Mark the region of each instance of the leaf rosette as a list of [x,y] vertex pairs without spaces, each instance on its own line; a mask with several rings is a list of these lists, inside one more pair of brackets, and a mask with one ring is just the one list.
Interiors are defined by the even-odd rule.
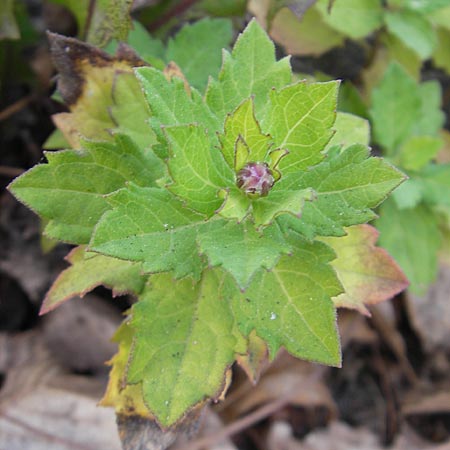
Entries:
[[[263,340],[271,359],[282,346],[298,357],[339,367],[341,358],[336,322],[336,304],[364,310],[360,277],[340,276],[330,263],[338,256],[352,257],[352,268],[364,263],[375,254],[380,262],[373,268],[379,278],[390,276],[385,298],[404,288],[406,282],[399,270],[384,271],[383,265],[395,265],[387,256],[380,257],[371,244],[363,255],[353,255],[351,245],[334,245],[350,226],[366,223],[376,217],[373,210],[405,177],[385,160],[371,156],[364,130],[368,128],[362,119],[336,113],[337,81],[322,83],[293,82],[288,58],[276,61],[274,45],[254,20],[238,38],[231,53],[224,49],[222,68],[217,78],[210,77],[204,96],[194,89],[172,63],[170,72],[146,66],[134,69],[142,90],[129,91],[146,103],[139,116],[146,114],[145,128],[152,137],[152,147],[136,144],[132,137],[144,131],[128,136],[124,127],[107,142],[80,141],[82,149],[48,153],[48,164],[41,164],[12,183],[10,190],[48,221],[46,231],[51,237],[85,247],[70,258],[72,266],[61,274],[45,301],[47,311],[68,297],[103,283],[121,293],[126,288],[139,297],[127,326],[126,344],[122,345],[120,356],[113,361],[113,375],[106,404],[116,404],[117,414],[125,414],[120,408],[134,396],[141,411],[143,402],[162,427],[169,427],[179,422],[189,410],[211,399],[219,399],[227,389],[229,369],[235,360],[243,361],[256,339]],[[341,123],[356,130],[354,135],[335,128]],[[117,283],[109,270],[97,266],[95,260],[117,273]],[[123,391],[127,399],[121,397],[120,386],[137,386]],[[343,300],[344,287],[352,296]],[[380,301],[384,295],[381,291],[373,301]],[[325,242],[316,237],[333,237]]]

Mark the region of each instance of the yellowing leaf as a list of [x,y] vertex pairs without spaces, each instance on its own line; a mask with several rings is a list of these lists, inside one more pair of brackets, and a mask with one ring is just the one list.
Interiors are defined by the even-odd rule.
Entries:
[[109,379],[106,391],[99,405],[107,407],[114,407],[115,411],[118,416],[137,416],[148,419],[154,420],[154,416],[150,412],[145,404],[143,399],[142,388],[140,384],[131,385],[126,383],[126,373],[132,345],[133,331],[126,320],[121,325],[116,332],[113,341],[119,343],[119,350],[109,363],[112,367],[109,375]]
[[[112,140],[110,131],[117,127],[116,121],[111,117],[110,108],[115,105],[114,90],[116,79],[122,73],[131,73],[133,67],[145,65],[129,48],[120,47],[117,56],[113,57],[96,48],[75,39],[65,37],[50,33],[49,36],[54,63],[59,72],[58,90],[69,108],[70,113],[60,113],[52,117],[56,124],[73,148],[78,148],[80,136],[95,139]],[[145,120],[149,115],[148,109],[141,109],[138,114],[134,111],[135,124],[141,118],[141,129],[146,127]],[[142,100],[137,80],[127,82],[136,85],[139,95],[134,96],[136,104],[146,107]],[[121,100],[122,91],[115,99]],[[149,132],[149,144],[152,136]],[[126,93],[134,91],[122,90]]]
[[41,314],[47,313],[55,308],[65,301],[76,295],[82,296],[96,287],[102,285],[112,289],[114,295],[119,295],[127,293],[140,294],[148,277],[141,275],[142,270],[139,264],[129,262],[101,255],[95,254],[86,255],[85,246],[80,246],[71,251],[66,258],[71,266],[62,272],[55,281],[46,296],[41,309]]
[[320,55],[332,48],[340,46],[344,43],[344,35],[343,35],[326,24],[321,15],[316,8],[309,8],[300,21],[296,16],[289,8],[282,8],[276,15],[271,25],[270,32],[271,37],[279,44],[283,46],[287,53],[295,55]]
[[359,310],[362,313],[368,315],[369,313],[365,305],[375,304],[388,299],[405,289],[409,283],[406,277],[387,251],[375,245],[379,234],[375,228],[365,224],[346,228],[347,236],[337,238],[331,237],[321,239],[333,248],[338,257],[330,263],[335,269],[344,288],[345,292],[333,298],[335,305],[339,307],[345,307]]

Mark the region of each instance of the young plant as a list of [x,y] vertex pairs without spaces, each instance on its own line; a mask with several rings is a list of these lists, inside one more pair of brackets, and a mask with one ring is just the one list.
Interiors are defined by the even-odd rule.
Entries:
[[[222,68],[217,78],[210,78],[204,96],[189,84],[178,67],[172,64],[163,70],[152,67],[129,68],[135,59],[126,57],[123,48],[115,58],[73,40],[53,38],[53,51],[63,73],[59,88],[64,98],[70,97],[72,82],[83,80],[70,104],[71,112],[58,119],[77,149],[46,153],[48,163],[38,165],[9,185],[12,193],[48,221],[44,232],[51,238],[77,245],[68,258],[71,266],[60,275],[44,301],[42,312],[46,313],[71,296],[82,294],[101,284],[118,293],[131,292],[138,298],[115,338],[120,350],[113,360],[110,382],[103,403],[115,406],[119,418],[139,416],[156,421],[164,429],[175,426],[193,409],[223,396],[229,383],[230,368],[236,360],[245,367],[251,378],[256,380],[262,359],[253,357],[267,348],[271,360],[282,346],[297,357],[334,366],[342,364],[336,322],[336,308],[343,305],[367,313],[364,303],[376,303],[406,288],[406,278],[384,250],[375,247],[377,232],[365,223],[377,217],[373,211],[405,177],[386,160],[369,155],[367,122],[347,114],[335,115],[338,81],[320,83],[294,82],[288,58],[276,61],[273,44],[254,20],[238,38],[231,53],[224,51]],[[86,104],[105,114],[96,96],[111,104],[103,122],[93,117]],[[88,130],[91,139],[97,126],[104,140],[80,139],[76,133],[78,125]],[[91,52],[90,58],[80,57],[80,50]],[[105,133],[112,118],[114,133]],[[137,107],[131,120],[125,111]],[[126,80],[130,90],[118,87]],[[89,117],[90,129],[80,117]],[[106,85],[94,82],[98,79],[108,80]],[[123,101],[135,97],[131,105]]]
[[380,209],[380,218],[376,222],[376,226],[381,232],[380,244],[389,251],[399,263],[411,282],[411,289],[416,293],[422,293],[436,279],[438,266],[438,252],[442,247],[450,216],[450,163],[436,163],[436,156],[444,144],[440,133],[445,119],[440,107],[441,99],[441,89],[438,81],[415,82],[398,64],[392,64],[385,73],[380,83],[373,91],[370,113],[374,130],[374,140],[381,146],[386,157],[408,174],[409,178]]

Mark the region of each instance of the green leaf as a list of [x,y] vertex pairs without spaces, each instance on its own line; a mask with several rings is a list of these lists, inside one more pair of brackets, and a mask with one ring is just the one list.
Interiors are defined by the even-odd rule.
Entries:
[[434,80],[432,80],[422,83],[418,86],[421,103],[419,114],[419,116],[413,129],[414,134],[419,135],[425,134],[438,137],[437,136],[445,122],[445,114],[441,111],[442,95],[443,95],[441,87],[438,81]]
[[[343,112],[348,113],[367,119],[368,117],[367,105],[365,103],[360,92],[352,83],[348,81],[344,81],[340,86],[339,92],[338,103],[338,110]],[[337,119],[339,115],[338,112]]]
[[143,188],[130,184],[127,189],[123,189],[107,198],[114,208],[102,216],[95,230],[89,249],[109,256],[132,261],[142,262],[144,271],[153,273],[168,271],[172,271],[175,278],[191,276],[198,280],[204,266],[199,254],[196,243],[197,234],[200,228],[205,224],[203,216],[185,208],[177,198],[165,190],[154,188]]
[[[153,63],[156,59],[163,60],[164,58],[166,49],[162,41],[151,36],[151,35],[142,24],[136,21],[132,21],[132,29],[128,32],[127,44],[144,60],[149,63]],[[111,54],[115,53],[118,47],[119,43],[117,40],[113,40],[103,49]]]
[[450,0],[405,0],[403,5],[410,9],[417,11],[421,13],[430,13],[446,7],[450,5]]
[[303,189],[310,188],[315,191],[316,197],[315,201],[305,203],[302,214],[301,219],[286,215],[277,219],[284,228],[291,228],[312,239],[315,235],[326,236],[342,236],[346,233],[342,227],[368,222],[376,217],[372,209],[382,202],[390,192],[404,180],[404,175],[381,158],[369,157],[369,149],[362,145],[354,145],[341,152],[330,153],[327,160],[307,171],[293,174],[279,181],[288,189]]
[[85,247],[81,246],[72,250],[66,258],[71,266],[60,273],[45,298],[41,308],[40,314],[46,313],[52,310],[68,299],[77,295],[82,296],[88,292],[101,285],[105,286],[113,290],[113,296],[122,295],[126,293],[131,293],[138,294],[143,290],[147,277],[141,275],[142,270],[141,265],[101,255],[86,254]]
[[432,25],[428,19],[418,12],[410,10],[404,10],[400,11],[387,11],[385,14],[385,21],[388,31],[395,35],[399,39],[403,41],[405,45],[414,51],[420,56],[422,60],[428,59],[432,54],[437,42],[437,37]]
[[130,12],[132,4],[132,0],[96,0],[92,14],[89,21],[89,27],[87,31],[86,41],[99,47],[103,47],[113,38],[122,41],[126,41],[128,32],[132,25],[131,21]]
[[429,16],[428,17],[435,26],[438,26],[448,30],[449,28],[450,30],[450,6],[437,10],[433,11],[427,15]]
[[50,219],[44,231],[51,238],[77,244],[88,244],[94,227],[104,212],[110,208],[105,195],[124,187],[126,183],[131,181],[142,186],[153,186],[162,175],[162,164],[151,152],[144,153],[126,136],[116,135],[114,143],[84,141],[82,151],[71,151],[49,152],[45,154],[50,163],[38,165],[11,183],[10,190],[14,195],[44,218]]
[[168,41],[165,58],[167,62],[175,61],[192,86],[203,91],[206,86],[209,76],[217,77],[219,71],[221,66],[221,50],[227,47],[231,41],[232,37],[232,32],[231,21],[224,19],[213,19],[205,18],[190,25],[184,26],[176,36]]
[[336,120],[334,124],[335,133],[327,145],[325,151],[326,151],[337,145],[346,148],[351,145],[356,144],[362,144],[368,147],[370,140],[370,127],[368,121],[360,117],[348,113],[338,112],[336,116]]
[[347,235],[343,237],[337,237],[322,238],[321,240],[328,244],[337,253],[337,258],[331,262],[344,288],[344,292],[333,298],[334,304],[338,307],[345,307],[358,310],[363,314],[370,315],[365,305],[375,304],[391,298],[406,288],[409,283],[407,279],[390,255],[383,249],[375,246],[378,236],[377,229],[365,224],[351,227],[346,229]]
[[418,175],[419,179],[421,183],[424,200],[431,206],[442,206],[450,208],[450,163],[445,164],[431,164],[422,170]]
[[164,130],[170,144],[168,166],[173,183],[168,186],[169,190],[184,200],[187,206],[208,216],[213,215],[224,201],[217,196],[219,191],[234,182],[234,174],[230,168],[225,162],[219,150],[215,147],[211,148],[210,139],[202,126],[188,125],[184,126],[168,127]]
[[5,39],[20,39],[20,31],[14,16],[14,0],[3,0],[0,6],[0,40]]
[[412,49],[407,46],[403,41],[393,34],[385,31],[380,34],[380,43],[387,49],[387,55],[380,57],[385,59],[386,66],[392,60],[401,65],[414,80],[419,80],[422,67],[422,61],[419,55]]
[[[448,73],[450,73],[450,30],[442,27],[437,28],[438,42],[437,46],[433,54],[433,63],[438,67],[445,70]],[[450,12],[449,15],[450,18]]]
[[332,127],[335,122],[338,81],[323,83],[313,83],[299,82],[279,90],[272,90],[269,99],[266,114],[262,123],[262,129],[271,135],[277,147],[289,150],[289,154],[280,161],[278,168],[283,175],[310,167],[323,159],[323,152],[332,135]]
[[267,228],[262,232],[257,232],[252,224],[247,222],[238,224],[231,221],[222,221],[214,224],[208,230],[199,235],[198,240],[201,252],[207,256],[210,267],[221,266],[233,276],[241,289],[246,288],[257,270],[261,268],[271,269],[277,262],[281,254],[285,254],[292,250],[291,246],[285,242],[280,232],[276,226]]
[[[169,82],[162,72],[154,68],[145,67],[136,69],[136,75],[140,82],[152,113],[151,124],[160,141],[164,143],[165,139],[160,125],[170,126],[186,124],[201,123],[208,131],[212,140],[214,137],[214,131],[217,131],[223,126],[209,109],[198,92],[194,89],[191,90],[191,95],[186,91],[184,81],[174,76]],[[161,156],[167,156],[164,152]]]
[[419,205],[412,209],[398,209],[393,200],[389,200],[381,206],[379,213],[380,217],[374,224],[380,232],[379,245],[383,247],[390,253],[400,266],[411,283],[410,288],[414,293],[423,293],[429,285],[437,278],[437,253],[441,245],[441,238],[435,215],[424,205]]
[[126,41],[128,33],[132,25],[131,21],[130,12],[132,0],[97,0],[91,4],[90,0],[50,0],[53,2],[66,7],[71,11],[77,20],[78,28],[78,34],[80,38],[98,47],[104,47],[111,39],[115,39],[119,41]]
[[412,134],[412,130],[415,125],[421,105],[421,99],[417,92],[417,85],[413,79],[409,77],[403,69],[396,64],[391,64],[388,68],[383,78],[378,87],[373,90],[372,97],[372,105],[370,112],[374,129],[374,137],[375,141],[382,145],[386,151],[386,155],[390,156],[394,155],[397,148],[400,145]]
[[416,171],[425,167],[430,161],[434,159],[438,152],[443,147],[443,142],[440,138],[428,136],[413,136],[403,144],[399,151],[398,157],[400,166],[408,170]]
[[70,145],[65,138],[61,131],[57,128],[51,133],[42,146],[44,150],[57,150],[70,147]]
[[423,187],[420,181],[417,177],[413,177],[408,179],[393,192],[392,197],[396,204],[399,209],[410,209],[416,207],[423,199]]
[[292,256],[283,256],[275,267],[270,271],[261,270],[256,274],[247,290],[240,295],[236,295],[232,305],[240,329],[247,337],[254,329],[258,336],[267,342],[272,359],[280,347],[284,346],[294,356],[331,365],[339,366],[341,361],[339,340],[336,329],[335,309],[331,298],[343,291],[334,271],[328,263],[335,255],[327,245],[318,242],[308,243],[297,237],[292,243],[295,249]]
[[119,132],[127,135],[131,138],[142,148],[148,148],[156,143],[156,137],[147,124],[151,114],[147,103],[146,103],[139,85],[134,74],[122,72],[114,78],[111,95],[112,95],[112,104],[108,109],[111,118],[116,125],[115,129]]
[[353,39],[363,38],[376,30],[381,26],[383,18],[383,9],[381,0],[337,0],[333,1],[332,7],[329,8],[330,0],[318,0],[316,7],[322,15],[324,21],[330,26],[345,35]]
[[257,114],[263,109],[267,101],[268,93],[271,88],[279,88],[291,82],[292,75],[288,57],[276,62],[274,44],[256,21],[252,20],[237,40],[231,54],[225,51],[223,53],[223,64],[218,80],[211,79],[206,92],[206,102],[219,118],[223,122],[227,113],[231,113],[242,101],[253,95]]
[[309,188],[301,190],[291,190],[283,188],[283,183],[279,183],[269,194],[268,196],[259,198],[252,202],[252,215],[256,226],[266,226],[273,222],[275,218],[283,214],[288,213],[296,217],[301,217],[305,202],[314,201],[316,197],[315,192]]
[[[234,112],[228,115],[225,121],[224,133],[220,138],[222,153],[228,165],[238,171],[248,162],[266,162],[271,144],[271,140],[270,136],[262,133],[260,126],[254,115],[254,108],[253,99],[249,98],[240,104]],[[238,161],[236,152],[239,138],[241,139],[248,149],[248,152],[245,159]]]
[[235,289],[232,282],[223,273],[216,271],[206,271],[200,283],[194,284],[189,280],[173,282],[168,274],[155,275],[151,279],[151,284],[138,303],[134,305],[130,324],[135,333],[134,343],[131,359],[128,366],[128,384],[142,383],[144,401],[162,427],[169,427],[179,421],[190,409],[211,399],[218,399],[225,387],[225,373],[234,361],[236,351],[244,351],[243,340],[235,331],[234,320],[229,304]]

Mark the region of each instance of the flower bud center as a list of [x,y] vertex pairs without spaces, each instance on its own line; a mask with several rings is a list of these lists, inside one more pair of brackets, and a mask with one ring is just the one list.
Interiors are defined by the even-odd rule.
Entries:
[[236,182],[237,186],[247,194],[251,195],[266,196],[275,182],[272,172],[266,163],[256,162],[250,162],[243,167],[237,174],[237,180]]

